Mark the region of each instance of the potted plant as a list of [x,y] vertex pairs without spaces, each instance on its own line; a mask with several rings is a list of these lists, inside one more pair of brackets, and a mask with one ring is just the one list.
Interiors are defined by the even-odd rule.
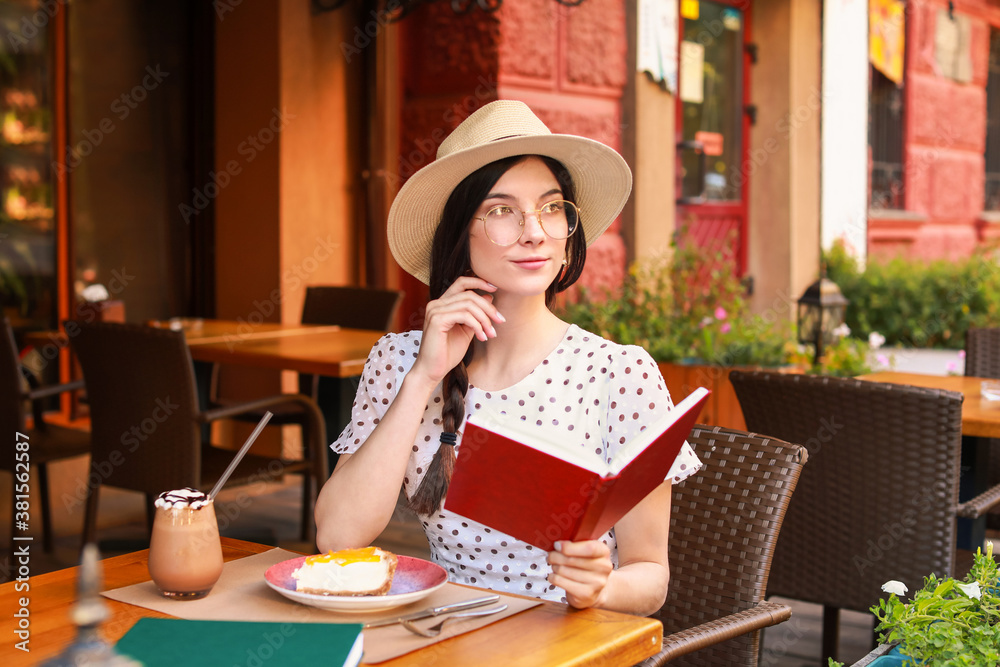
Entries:
[[[986,555],[978,550],[971,570],[964,580],[959,581],[949,577],[940,580],[933,574],[926,578],[923,588],[915,593],[908,603],[901,600],[907,589],[901,582],[889,581],[882,588],[891,595],[871,608],[879,623],[876,628],[883,646],[858,663],[854,667],[893,667],[897,665],[925,665],[929,667],[996,667],[1000,662],[1000,582],[997,565],[992,556],[992,543],[988,544]],[[830,659],[830,667],[843,665]]]

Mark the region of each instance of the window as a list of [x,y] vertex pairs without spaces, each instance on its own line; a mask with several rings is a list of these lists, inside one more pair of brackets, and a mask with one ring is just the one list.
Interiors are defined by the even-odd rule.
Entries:
[[903,89],[874,67],[870,67],[869,124],[869,146],[872,164],[871,170],[870,205],[871,209],[895,209],[900,210],[904,208],[903,151]]
[[1000,211],[1000,30],[993,28],[991,32],[989,66],[987,85],[987,118],[985,160],[985,184],[984,211]]

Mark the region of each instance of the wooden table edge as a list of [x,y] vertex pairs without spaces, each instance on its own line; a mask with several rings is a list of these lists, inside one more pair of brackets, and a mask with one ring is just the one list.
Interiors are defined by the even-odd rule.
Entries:
[[[659,652],[662,645],[663,630],[660,621],[601,609],[576,610],[564,605],[543,600],[541,604],[503,619],[507,621],[519,619],[523,622],[526,614],[532,612],[559,616],[580,613],[596,615],[595,623],[622,623],[627,619],[631,621],[616,637],[612,643],[563,661],[550,663],[567,667],[590,665],[596,660],[611,661],[617,664],[635,664]],[[142,617],[173,618],[167,614],[135,605],[101,597],[112,611],[112,619],[101,626],[101,637],[114,644]],[[60,583],[64,587],[72,587],[74,593],[69,603],[58,603],[66,612],[65,620],[59,627],[67,631],[67,638],[31,653],[43,660],[59,653],[71,642],[75,632],[67,616],[75,598],[78,565],[32,577],[32,582],[44,577],[42,584]],[[137,581],[109,579],[106,573],[109,568],[133,565],[142,561],[148,549],[101,559],[103,571],[102,592],[138,583]],[[223,557],[226,562],[269,551],[277,547],[232,538],[222,537]],[[15,595],[15,581],[0,584],[0,596]],[[398,664],[408,664],[408,654],[377,664],[391,667]],[[435,645],[447,649],[447,644],[461,640],[464,635],[459,635]],[[504,595],[533,600],[537,598],[504,592]],[[507,664],[514,666],[522,663],[512,655]],[[645,620],[643,624],[634,624],[635,619]],[[472,586],[462,585],[473,590],[483,590]]]

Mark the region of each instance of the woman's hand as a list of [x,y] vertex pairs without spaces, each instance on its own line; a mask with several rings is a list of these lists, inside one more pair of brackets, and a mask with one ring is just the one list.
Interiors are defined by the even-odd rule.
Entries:
[[568,604],[576,608],[586,608],[600,605],[613,568],[609,546],[598,540],[576,542],[562,541],[556,543],[554,551],[549,552],[548,561],[553,570],[548,578],[549,582],[565,590]]
[[[424,374],[434,384],[441,381],[446,374],[460,362],[465,355],[473,337],[485,341],[497,335],[493,322],[501,323],[505,321],[503,317],[492,304],[492,294],[497,288],[489,282],[476,277],[460,277],[439,298],[429,302],[425,311],[425,320],[419,355],[412,370]],[[481,290],[488,293],[483,296],[474,290]]]

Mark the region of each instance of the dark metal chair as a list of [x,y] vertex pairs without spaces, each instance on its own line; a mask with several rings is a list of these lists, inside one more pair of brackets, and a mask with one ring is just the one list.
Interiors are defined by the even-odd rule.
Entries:
[[920,589],[925,575],[964,575],[971,563],[971,553],[956,553],[956,517],[976,518],[1000,500],[1000,486],[964,503],[958,503],[960,466],[962,397],[961,393],[833,377],[731,371],[730,378],[750,430],[804,445],[809,451],[810,464],[803,473],[777,544],[768,593],[824,605],[823,662],[837,654],[839,608],[865,612],[881,598],[881,585],[890,579],[901,580],[912,590]]
[[761,629],[787,620],[792,614],[788,606],[764,600],[774,547],[791,496],[807,457],[806,449],[782,441],[719,427],[695,426],[688,440],[704,463],[703,468],[673,489],[669,545],[670,555],[670,588],[666,602],[655,616],[665,625],[662,652],[640,664],[644,667],[664,665],[733,666],[757,667]]
[[[42,412],[42,400],[60,393],[84,388],[83,380],[65,384],[42,387],[31,387],[22,367],[11,326],[7,318],[3,318],[0,328],[0,385],[3,389],[4,400],[0,404],[0,430],[4,435],[3,455],[0,468],[14,473],[14,491],[12,498],[12,531],[16,535],[18,507],[16,500],[22,489],[36,488],[40,505],[43,549],[47,552],[52,551],[52,532],[48,477],[48,464],[54,461],[90,454],[90,434],[85,431],[45,423]],[[17,442],[26,442],[27,456],[17,460]],[[28,427],[25,405],[30,402],[32,411],[32,429]],[[18,475],[27,471],[31,484],[19,482]],[[19,438],[17,434],[25,435],[27,439]],[[18,461],[24,466],[17,468]]]
[[146,493],[148,517],[151,525],[153,513],[152,502],[159,492],[189,486],[209,491],[236,454],[201,441],[201,427],[214,421],[294,403],[305,416],[302,460],[285,460],[247,454],[226,485],[231,486],[275,479],[286,473],[303,473],[302,535],[305,540],[313,539],[313,497],[328,477],[325,452],[326,437],[322,416],[313,400],[301,395],[281,395],[205,411],[199,409],[191,356],[183,333],[137,325],[104,323],[78,324],[79,332],[71,341],[80,361],[87,386],[92,425],[94,471],[88,483],[83,543],[93,540],[100,486],[109,485]]

